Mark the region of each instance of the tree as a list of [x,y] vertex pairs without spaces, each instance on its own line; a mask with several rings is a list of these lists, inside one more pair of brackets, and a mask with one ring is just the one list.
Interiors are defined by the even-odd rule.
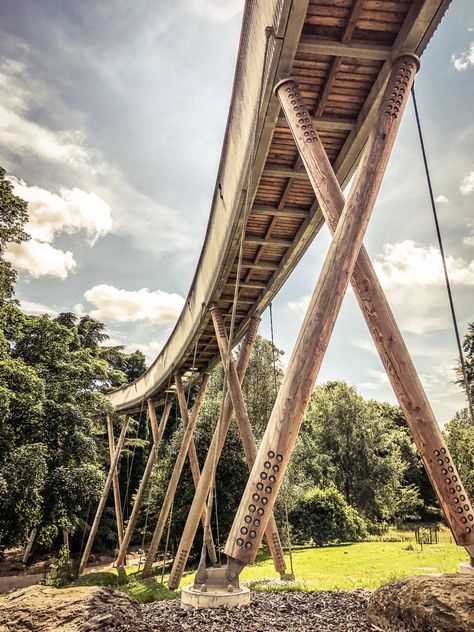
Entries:
[[[0,531],[3,541],[13,544],[22,543],[33,526],[38,528],[37,541],[49,548],[62,529],[73,533],[83,523],[88,508],[100,495],[104,480],[104,462],[108,462],[108,444],[102,439],[105,429],[97,425],[96,418],[103,418],[113,410],[102,392],[113,383],[121,384],[127,380],[124,372],[109,362],[102,346],[107,338],[103,324],[89,317],[78,319],[74,314],[65,313],[52,320],[48,315],[30,316],[24,315],[13,301],[0,306],[0,410],[3,414],[0,429],[0,495],[12,510],[0,513]],[[35,471],[30,473],[25,455],[32,451],[36,457],[29,460]],[[121,362],[125,367],[129,356],[122,354]]]
[[[467,383],[470,393],[472,402],[474,399],[474,321],[468,324],[467,332],[464,337],[462,345],[464,354],[464,362],[465,366]],[[461,365],[459,362],[456,369],[457,377],[458,375],[456,382],[462,389],[465,393],[465,380]]]
[[301,497],[290,514],[290,520],[296,541],[302,544],[314,543],[318,546],[322,546],[336,542],[356,542],[365,539],[368,535],[365,521],[355,509],[348,504],[341,493],[334,486],[324,490],[313,488]]
[[447,423],[445,429],[445,435],[448,446],[458,470],[468,495],[472,500],[474,497],[474,430],[468,409],[466,408],[457,412],[450,422]]
[[11,243],[20,243],[29,239],[28,234],[24,231],[24,227],[28,219],[27,206],[27,202],[18,197],[13,194],[13,188],[10,181],[5,178],[6,171],[0,166],[0,304],[6,300],[11,298],[13,294],[16,274],[10,263],[4,260],[4,255],[6,246]]
[[354,507],[371,521],[401,519],[405,517],[415,517],[421,504],[416,488],[404,485],[404,477],[407,470],[407,464],[402,455],[402,448],[409,438],[405,430],[394,421],[392,409],[388,415],[383,408],[364,400],[355,389],[342,382],[327,382],[314,390],[290,468],[292,478],[304,489],[313,486],[324,488],[334,485],[343,495],[346,502]]

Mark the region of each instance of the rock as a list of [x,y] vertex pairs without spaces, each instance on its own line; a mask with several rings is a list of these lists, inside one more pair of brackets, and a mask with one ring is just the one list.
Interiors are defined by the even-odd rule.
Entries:
[[18,571],[23,571],[25,567],[21,562],[15,562],[11,564],[10,565],[8,569],[9,572]]
[[423,575],[397,579],[376,590],[369,599],[368,620],[380,629],[392,632],[472,632],[474,628],[474,576],[454,574],[436,576],[427,576]]
[[33,586],[9,594],[6,598],[0,600],[0,632],[93,632],[97,631],[132,632],[149,632],[150,628],[144,623],[139,604],[124,594],[105,587],[81,587],[58,589],[42,586]]

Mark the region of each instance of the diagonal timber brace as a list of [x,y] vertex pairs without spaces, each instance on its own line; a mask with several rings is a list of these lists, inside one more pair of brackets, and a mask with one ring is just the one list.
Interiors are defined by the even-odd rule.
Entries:
[[[221,310],[216,307],[212,307],[211,312],[222,362],[226,375],[230,396],[243,446],[245,458],[250,472],[255,461],[257,450],[256,444],[243,395],[240,382],[235,365],[229,351],[229,341]],[[286,572],[286,565],[280,538],[275,519],[272,513],[269,520],[265,535],[274,563],[275,569],[283,576]]]
[[153,445],[150,452],[134,503],[124,536],[123,537],[115,565],[118,567],[124,566],[129,545],[135,529],[141,506],[151,475],[154,465],[158,457],[158,452],[172,405],[172,400],[165,403],[159,427],[157,421],[155,407],[152,400],[148,400],[148,411],[153,440]]
[[[188,410],[180,375],[175,376],[179,405],[184,428],[184,432],[179,452],[177,457],[158,519],[144,566],[143,577],[149,576],[173,502],[186,457],[189,456],[194,482],[197,489],[200,478],[200,473],[193,438],[193,433],[199,417],[200,410],[207,386],[209,374],[204,372],[190,418]],[[211,560],[216,559],[213,543],[208,541],[207,545]],[[206,524],[206,515],[204,509],[200,515],[204,528]]]
[[[176,589],[179,585],[197,530],[202,510],[205,505],[212,481],[214,458],[218,461],[222,452],[232,418],[233,406],[228,392],[224,398],[221,422],[215,430],[202,471],[201,476],[185,525],[170,575],[168,584],[170,588]],[[246,372],[257,333],[260,321],[259,317],[253,316],[250,321],[244,341],[241,348],[236,367],[239,381],[242,382]]]
[[[432,484],[457,544],[466,547],[472,557],[474,553],[474,512],[448,449],[403,338],[366,250],[363,245],[355,265],[351,281],[357,299],[381,359],[403,412]],[[336,231],[339,219],[345,203],[343,194],[319,136],[304,105],[296,82],[290,79],[279,82],[275,89],[322,212],[332,234]],[[305,142],[308,131],[313,139],[312,143]]]
[[[314,385],[363,242],[364,235],[378,194],[384,173],[419,62],[415,56],[406,54],[394,60],[392,70],[379,109],[377,120],[366,145],[356,178],[342,212],[300,331],[251,473],[225,547],[225,552],[229,558],[226,578],[231,585],[238,586],[238,576],[245,565],[253,563],[283,480]],[[303,134],[306,144],[313,144],[317,137],[311,125],[304,130]],[[263,481],[265,486],[262,492],[258,485]]]
[[[118,469],[116,466],[115,468],[112,481],[114,501],[115,512],[117,528],[118,542],[120,548],[122,545],[124,535],[123,528],[123,520],[118,473]],[[107,427],[109,450],[110,462],[112,462],[115,449],[113,426],[112,416],[107,415],[106,419]]]
[[92,547],[106,503],[107,499],[123,446],[129,423],[130,416],[126,414],[118,440],[110,463],[109,470],[104,487],[89,535],[81,559],[78,572],[80,576],[84,572]]

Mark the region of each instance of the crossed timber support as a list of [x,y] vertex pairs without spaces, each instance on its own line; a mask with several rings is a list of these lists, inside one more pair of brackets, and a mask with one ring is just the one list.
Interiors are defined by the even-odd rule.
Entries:
[[78,572],[80,576],[84,572],[100,522],[117,467],[119,459],[124,442],[129,423],[130,416],[126,415],[124,419],[119,437],[115,449],[111,458],[109,470],[104,487],[93,522],[81,559]]
[[[152,567],[164,529],[167,520],[169,515],[186,457],[188,454],[194,483],[197,490],[201,477],[193,435],[210,375],[204,372],[198,392],[190,417],[188,411],[181,376],[176,373],[175,380],[179,406],[184,428],[184,433],[179,451],[154,532],[143,570],[143,577],[149,577]],[[217,564],[217,559],[212,538],[205,541],[212,564]],[[207,521],[205,506],[200,513],[200,518],[205,529]]]
[[147,400],[148,412],[153,439],[153,443],[137,493],[125,533],[120,544],[120,548],[115,565],[119,568],[124,566],[129,545],[134,532],[143,500],[151,475],[154,465],[158,457],[158,452],[169,416],[172,405],[171,399],[165,403],[159,427],[154,404],[152,400]]
[[[380,106],[376,123],[367,142],[357,175],[334,232],[333,239],[313,294],[257,456],[226,544],[225,552],[229,558],[225,580],[233,587],[238,587],[238,577],[245,565],[253,563],[275,502],[324,356],[346,291],[360,253],[364,235],[379,191],[383,176],[419,62],[415,55],[402,55],[395,60]],[[317,136],[304,107],[291,93],[291,88],[287,86],[287,92],[302,142],[310,147],[317,142]],[[312,182],[325,179],[318,162],[314,161],[310,167],[317,175]],[[439,447],[441,464],[445,460]],[[377,313],[372,316],[377,320]]]
[[[178,587],[198,528],[200,512],[205,505],[212,481],[214,454],[218,462],[222,452],[227,434],[232,420],[233,406],[231,395],[227,391],[222,406],[221,422],[216,428],[210,445],[200,481],[187,518],[168,583],[169,587],[173,589]],[[260,317],[252,316],[235,367],[239,387],[244,378],[258,331]],[[279,537],[275,527],[268,541],[271,548],[275,569],[284,577],[286,577],[286,567]],[[221,319],[221,313],[213,312],[213,319]],[[224,350],[228,349],[227,334],[222,340],[225,344]],[[253,462],[249,458],[248,463],[250,471]],[[226,352],[222,360],[226,367]],[[250,428],[250,443],[254,440]],[[244,445],[249,442],[242,437]],[[215,329],[219,340],[219,330]],[[254,443],[254,456],[256,451]]]
[[[123,530],[123,520],[118,473],[118,467],[116,466],[113,473],[112,483],[113,489],[114,502],[117,530],[118,542],[120,548],[122,545],[124,533]],[[113,426],[113,421],[111,416],[107,415],[106,419],[109,449],[110,462],[112,462],[115,449]]]
[[[448,449],[403,338],[364,245],[362,246],[352,274],[351,282],[358,302],[408,425],[456,542],[474,556],[474,512]],[[295,81],[288,79],[279,83],[276,91],[324,217],[332,234],[336,231],[345,203],[343,194],[319,136],[312,124]],[[306,142],[308,131],[313,140],[310,144]]]

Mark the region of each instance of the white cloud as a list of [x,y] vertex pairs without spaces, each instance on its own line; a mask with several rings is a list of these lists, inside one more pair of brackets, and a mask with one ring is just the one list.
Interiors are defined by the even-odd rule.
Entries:
[[469,51],[461,53],[458,57],[453,54],[451,60],[456,70],[461,71],[465,70],[469,67],[474,65],[474,42],[470,42]]
[[11,263],[16,270],[26,272],[34,278],[45,276],[57,277],[61,279],[66,279],[69,273],[75,270],[77,264],[73,257],[73,253],[69,251],[64,251],[55,248],[49,244],[32,239],[30,241],[20,244],[10,244],[5,253],[5,259]]
[[460,186],[460,190],[463,195],[468,195],[474,191],[474,171],[472,171],[465,175],[465,176],[462,181]]
[[309,305],[310,299],[311,298],[308,294],[295,301],[288,302],[288,307],[292,312],[296,313],[299,317],[304,318]]
[[51,316],[55,316],[59,313],[57,310],[46,305],[39,303],[33,302],[26,300],[20,299],[22,310],[28,314],[36,315],[41,314],[48,314]]
[[27,232],[35,239],[48,243],[52,242],[56,234],[63,232],[70,233],[80,230],[85,230],[92,243],[112,229],[112,219],[110,206],[94,193],[89,193],[78,188],[68,189],[63,188],[56,194],[37,186],[29,186],[23,181],[10,176],[14,193],[28,202],[29,221],[26,227]]
[[[384,286],[389,288],[401,286],[428,286],[444,284],[442,261],[439,249],[432,246],[426,246],[418,244],[411,240],[407,240],[394,244],[385,244],[382,255],[375,259],[375,267],[380,279]],[[470,286],[474,284],[474,260],[469,261],[449,255],[445,259],[451,283]]]
[[211,21],[223,23],[231,19],[240,13],[241,13],[243,5],[242,0],[191,0],[189,6],[193,14]]
[[93,287],[84,294],[86,300],[97,308],[90,313],[94,318],[113,320],[119,322],[133,322],[147,320],[156,324],[167,324],[175,322],[179,315],[184,304],[184,298],[176,293],[168,293],[160,290],[154,291],[145,288],[135,291],[129,291],[102,284]]
[[368,368],[367,373],[373,378],[371,381],[365,382],[360,385],[363,388],[370,390],[378,390],[382,387],[385,387],[390,384],[386,371],[372,368]]
[[[381,282],[387,292],[390,302],[393,306],[401,328],[412,333],[421,334],[442,330],[450,326],[449,314],[440,252],[437,248],[409,241],[394,244],[386,244],[381,255],[374,258],[374,265]],[[446,259],[449,277],[453,286],[470,287],[474,286],[474,260],[468,261],[448,255]]]
[[104,164],[97,152],[85,147],[85,135],[74,129],[55,131],[49,130],[28,118],[29,114],[42,101],[47,100],[44,86],[34,77],[29,77],[27,82],[23,81],[26,70],[23,64],[7,58],[0,67],[0,143],[11,150],[24,156],[33,155],[45,160],[80,168],[95,174],[101,173],[104,168]]
[[445,205],[449,204],[449,200],[446,196],[442,195],[438,195],[435,199],[435,202]]

